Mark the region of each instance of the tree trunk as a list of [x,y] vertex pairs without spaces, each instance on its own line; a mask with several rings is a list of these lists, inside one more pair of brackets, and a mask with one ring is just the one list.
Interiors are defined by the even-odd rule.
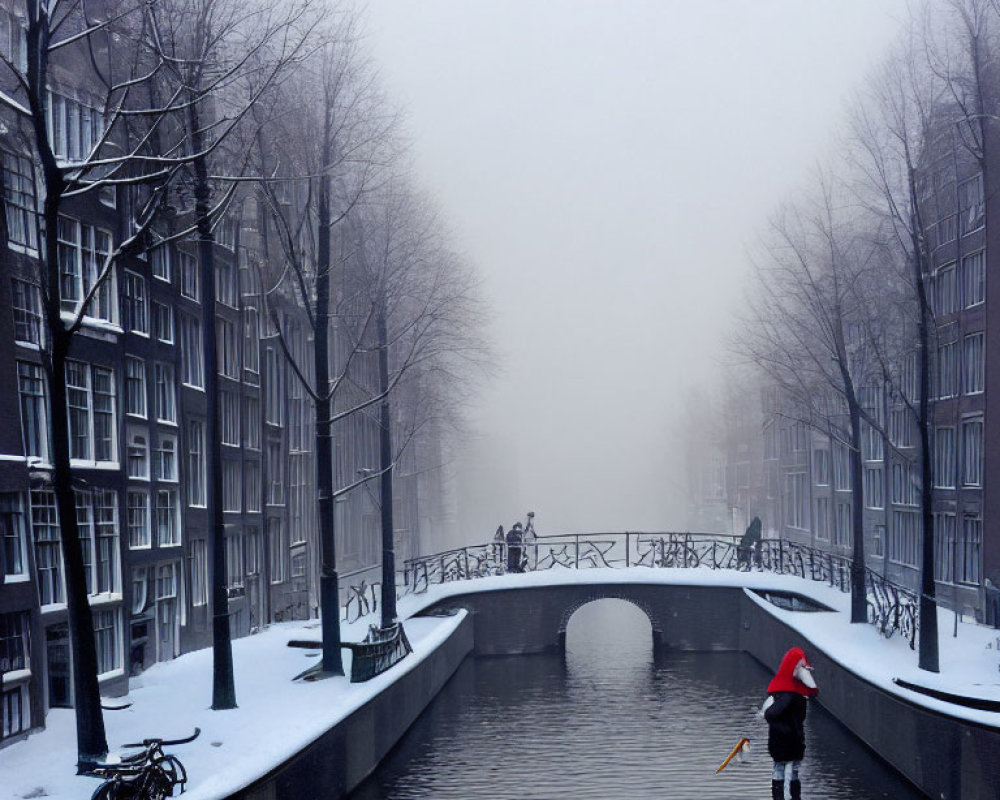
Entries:
[[387,326],[384,307],[378,309],[377,328],[379,351],[379,386],[383,396],[380,408],[380,452],[381,498],[382,552],[381,624],[386,629],[396,621],[395,568],[393,518],[392,473],[392,456],[390,406],[388,394],[389,383],[388,370],[388,343]]
[[60,266],[58,242],[58,222],[65,182],[48,142],[43,104],[47,89],[49,23],[45,7],[29,0],[27,7],[29,24],[27,33],[29,101],[45,193],[42,215],[44,222],[41,275],[46,291],[44,312],[50,350],[45,364],[48,380],[53,473],[52,480],[59,522],[72,657],[72,679],[77,739],[77,767],[79,773],[89,772],[107,753],[108,747],[101,706],[97,656],[92,612],[90,607],[72,483],[70,438],[65,377],[65,365],[73,334],[67,330],[61,318]]
[[[205,157],[199,157],[193,163],[195,178],[194,194],[202,291],[202,334],[206,406],[205,445],[207,482],[206,500],[212,527],[211,545],[212,565],[213,655],[213,687],[212,710],[224,710],[236,707],[228,599],[225,530],[222,506],[222,474],[217,361],[215,269],[214,264],[214,236],[210,219],[211,191]],[[204,145],[197,105],[193,101],[188,109],[193,152],[203,152]]]
[[863,462],[861,448],[861,418],[859,405],[851,383],[848,397],[851,444],[850,452],[851,456],[852,527],[853,543],[851,569],[851,623],[867,623],[866,569],[864,543],[864,519]]
[[[339,578],[336,565],[335,514],[332,433],[331,421],[333,406],[329,384],[329,324],[331,279],[329,177],[324,174],[319,179],[318,218],[318,257],[317,262],[314,361],[317,394],[316,409],[316,468],[321,551],[321,575],[320,580],[323,672],[332,675],[344,675],[341,649],[339,590]],[[330,147],[330,121],[328,112],[325,119],[322,161],[323,166],[329,163]]]

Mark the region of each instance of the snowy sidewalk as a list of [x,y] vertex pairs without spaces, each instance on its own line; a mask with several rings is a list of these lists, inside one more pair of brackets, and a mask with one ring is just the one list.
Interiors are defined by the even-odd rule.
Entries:
[[[200,726],[202,734],[195,742],[169,749],[183,761],[189,774],[187,800],[217,800],[248,784],[286,760],[426,657],[452,633],[462,617],[408,617],[432,603],[462,593],[567,583],[655,583],[779,589],[805,594],[835,609],[836,613],[789,612],[757,599],[768,611],[802,633],[835,660],[867,680],[909,700],[969,721],[1000,727],[1000,714],[955,706],[893,685],[893,678],[957,694],[1000,700],[1000,631],[960,621],[957,638],[952,636],[954,615],[939,611],[941,671],[937,676],[917,669],[917,655],[899,636],[886,641],[872,626],[849,624],[849,596],[827,586],[789,576],[704,569],[553,570],[436,585],[423,595],[406,597],[398,605],[414,653],[391,670],[364,684],[350,684],[346,677],[306,683],[290,680],[317,660],[316,653],[286,646],[290,639],[319,639],[320,629],[316,620],[275,624],[258,634],[233,641],[237,710],[211,711],[212,650],[192,652],[169,662],[157,664],[132,681],[130,696],[112,701],[133,703],[127,710],[104,712],[108,740],[113,752],[124,743],[148,737],[181,738]],[[50,710],[45,730],[0,750],[0,800],[47,797],[56,800],[87,799],[100,783],[96,778],[75,776],[75,727],[72,709]],[[342,628],[344,641],[360,641],[372,620],[365,619]],[[349,672],[349,652],[345,650],[345,668]]]

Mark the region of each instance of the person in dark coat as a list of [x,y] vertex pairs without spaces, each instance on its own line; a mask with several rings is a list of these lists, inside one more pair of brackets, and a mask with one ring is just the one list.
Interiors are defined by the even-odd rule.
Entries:
[[522,527],[520,522],[516,522],[508,533],[506,538],[507,548],[507,572],[523,572],[522,563],[522,552],[523,534]]
[[805,751],[804,723],[807,711],[807,699],[818,695],[818,689],[812,675],[812,669],[801,647],[792,647],[783,657],[777,673],[768,686],[768,697],[764,704],[764,716],[768,724],[768,751],[774,761],[774,769],[772,777],[772,800],[784,800],[784,783],[788,777],[791,799],[797,800],[801,799],[801,783],[799,777],[799,767]]

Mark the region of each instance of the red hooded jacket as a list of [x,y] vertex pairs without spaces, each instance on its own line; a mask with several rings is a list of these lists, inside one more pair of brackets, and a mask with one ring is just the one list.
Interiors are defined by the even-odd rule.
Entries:
[[809,663],[801,647],[793,647],[787,651],[782,660],[777,673],[770,682],[767,691],[769,695],[778,692],[793,692],[806,697],[812,697],[818,694],[818,689],[809,687],[796,678],[793,674],[800,661],[805,661],[808,667]]

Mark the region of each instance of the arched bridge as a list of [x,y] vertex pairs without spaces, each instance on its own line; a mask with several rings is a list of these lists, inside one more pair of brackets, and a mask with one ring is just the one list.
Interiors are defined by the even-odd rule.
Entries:
[[[767,575],[789,575],[834,586],[847,593],[850,589],[851,560],[783,539],[760,539],[753,547],[741,547],[737,537],[706,534],[678,533],[614,532],[530,537],[513,555],[503,541],[469,546],[406,561],[396,580],[398,597],[423,594],[435,585],[519,573],[526,577],[512,579],[509,589],[517,588],[517,598],[498,585],[488,593],[470,585],[468,594],[451,590],[451,605],[476,605],[482,614],[498,621],[496,652],[530,652],[560,648],[571,613],[590,600],[612,597],[630,601],[645,611],[652,624],[654,640],[665,643],[687,641],[691,649],[719,649],[723,640],[733,647],[736,633],[726,628],[736,624],[739,589],[733,588],[728,599],[723,591],[707,617],[704,603],[693,599],[690,588],[653,581],[645,589],[635,570],[690,569],[752,573],[759,579],[753,583],[767,589]],[[917,633],[917,595],[865,568],[868,619],[887,637],[901,634],[913,648]],[[366,582],[369,572],[343,582],[343,619],[350,621],[376,609],[379,595],[378,581]],[[572,571],[559,588],[557,603],[550,588],[532,588],[530,573],[542,572],[550,578]],[[682,626],[688,633],[681,637],[675,621],[680,615],[705,624]],[[631,578],[627,583],[613,577],[628,569]]]

